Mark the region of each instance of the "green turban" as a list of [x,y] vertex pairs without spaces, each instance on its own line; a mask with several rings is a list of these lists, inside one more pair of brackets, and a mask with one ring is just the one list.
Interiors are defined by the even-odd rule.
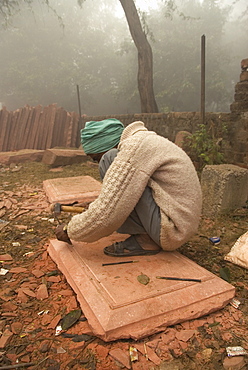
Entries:
[[112,119],[107,119],[100,121],[92,121],[86,122],[85,128],[81,130],[81,141],[85,154],[91,154],[102,153],[107,151],[115,147],[119,143],[121,135],[123,131],[124,127],[122,123],[118,119],[110,118]]

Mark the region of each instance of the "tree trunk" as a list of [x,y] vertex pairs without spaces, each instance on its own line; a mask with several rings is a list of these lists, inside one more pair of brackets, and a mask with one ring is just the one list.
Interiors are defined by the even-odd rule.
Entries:
[[125,14],[129,27],[130,32],[138,52],[138,87],[140,96],[141,108],[141,113],[157,113],[158,109],[154,94],[153,85],[153,58],[152,51],[151,47],[143,30],[141,24],[137,11],[136,7],[133,0],[119,0],[124,10]]

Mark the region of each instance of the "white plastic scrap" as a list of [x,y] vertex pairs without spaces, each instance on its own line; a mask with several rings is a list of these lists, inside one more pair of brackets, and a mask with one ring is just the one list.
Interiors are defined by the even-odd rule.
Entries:
[[60,335],[63,330],[61,325],[59,325],[56,327],[55,336],[56,336]]
[[39,312],[38,311],[38,315],[47,314],[49,313],[49,310],[43,310]]
[[12,246],[17,247],[21,246],[22,245],[18,242],[14,242],[13,241]]
[[28,252],[27,252],[23,254],[24,258],[26,256],[31,256],[35,253],[32,251]]
[[129,350],[130,358],[131,362],[137,361],[138,359],[138,352],[136,348],[134,347],[130,347]]
[[235,298],[233,298],[230,303],[233,307],[237,309],[241,303],[240,301]]
[[237,347],[227,347],[226,350],[228,357],[244,355],[248,355],[248,353],[244,348],[240,346],[235,346]]
[[0,275],[3,276],[7,274],[9,270],[2,268],[0,270]]

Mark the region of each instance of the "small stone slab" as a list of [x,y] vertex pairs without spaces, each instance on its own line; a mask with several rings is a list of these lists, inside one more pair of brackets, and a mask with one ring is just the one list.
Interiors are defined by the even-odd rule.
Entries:
[[3,164],[8,165],[12,163],[16,163],[14,164],[32,161],[40,162],[41,161],[44,154],[44,150],[25,149],[23,150],[12,152],[1,152],[0,155],[0,163]]
[[95,200],[98,196],[100,192],[101,188],[101,183],[90,176],[80,176],[76,177],[62,178],[51,179],[43,181],[43,187],[50,203],[61,203],[65,204],[68,203],[72,203],[76,201],[87,204]]
[[[48,251],[51,257],[56,263],[75,292],[82,309],[94,334],[105,341],[109,341],[127,338],[132,338],[136,340],[163,330],[167,327],[184,321],[200,317],[224,307],[235,295],[235,288],[228,283],[177,252],[162,252],[153,256],[122,257],[120,258],[107,256],[103,252],[104,247],[128,237],[115,233],[94,243],[85,243],[73,242],[72,246],[57,240],[50,240]],[[165,276],[202,279],[202,282],[158,280],[156,276]],[[148,276],[150,280],[147,285],[141,284],[137,278],[141,273]],[[110,263],[134,260],[139,262],[132,263],[102,266],[103,263]]]
[[89,159],[87,155],[85,154],[83,150],[74,149],[57,149],[51,148],[53,149],[47,149],[44,153],[42,160],[43,163],[51,166],[54,167],[66,165],[72,165],[72,164],[85,162]]

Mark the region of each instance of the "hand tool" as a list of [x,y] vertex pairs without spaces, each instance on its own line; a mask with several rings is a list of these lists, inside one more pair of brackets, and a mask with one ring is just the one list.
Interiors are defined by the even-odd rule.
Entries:
[[139,261],[135,261],[131,260],[133,261],[123,261],[119,262],[107,263],[103,263],[102,266],[114,265],[125,264],[132,263],[136,263]]
[[156,276],[157,279],[171,280],[180,281],[190,281],[197,282],[201,282],[201,279],[184,278],[170,277],[168,277]]
[[51,205],[51,210],[54,214],[56,216],[60,215],[62,211],[66,212],[75,213],[82,213],[85,209],[86,208],[81,207],[65,205],[58,203],[56,203]]

